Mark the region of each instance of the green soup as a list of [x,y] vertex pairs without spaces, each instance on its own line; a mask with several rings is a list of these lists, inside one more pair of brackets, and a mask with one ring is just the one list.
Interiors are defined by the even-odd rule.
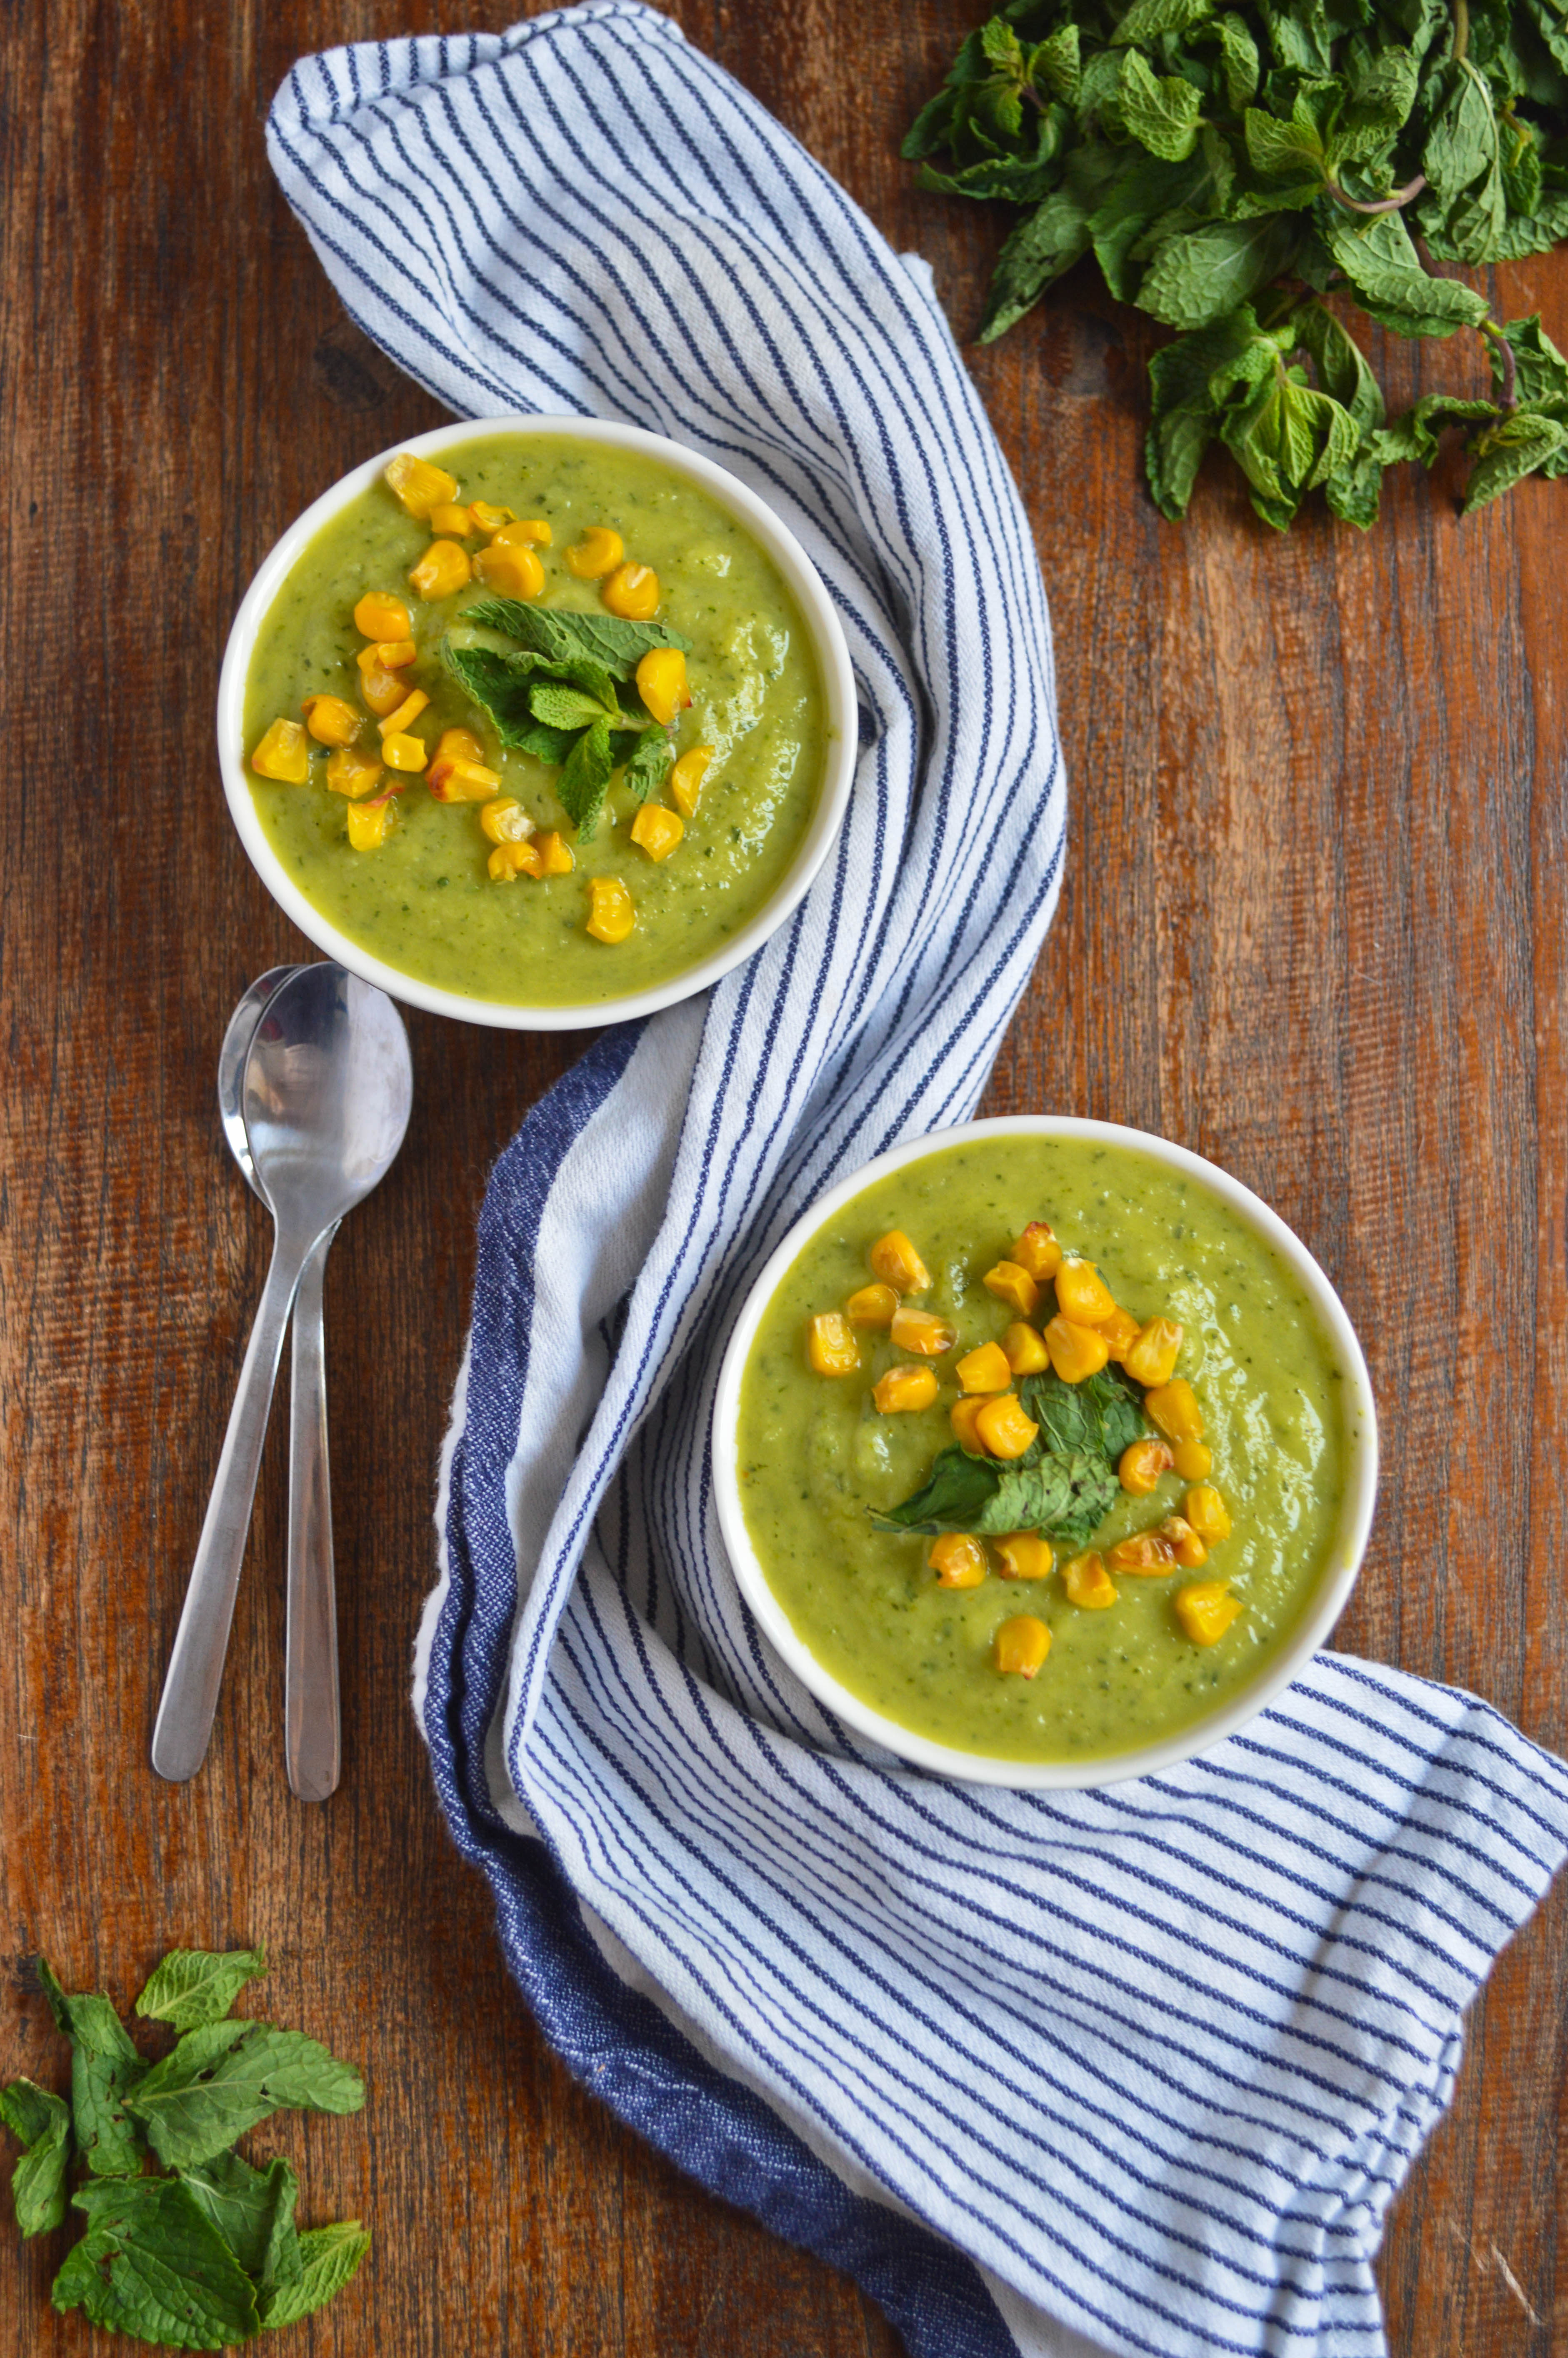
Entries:
[[[445,600],[422,603],[406,581],[433,537],[379,481],[323,528],[293,567],[260,631],[246,685],[244,727],[247,752],[278,717],[298,721],[304,697],[329,692],[360,708],[354,605],[368,590],[392,593],[408,606],[418,656],[400,676],[431,700],[412,728],[432,746],[446,726],[470,728],[503,784],[544,829],[560,828],[576,857],[570,875],[493,882],[476,806],[436,801],[417,774],[407,779],[388,840],[372,851],[350,847],[345,799],[323,784],[328,748],[312,745],[311,783],[298,787],[248,773],[259,817],[283,865],[314,907],[367,951],[417,980],[481,1001],[582,1006],[658,986],[718,953],[761,912],[787,873],[818,801],[827,735],[821,682],[801,615],[772,560],[741,524],[697,485],[651,458],[564,436],[496,435],[427,455],[459,479],[460,502],[484,501],[551,524],[540,606],[600,612],[599,584],[573,578],[562,555],[592,525],[620,532],[627,557],[654,568],[663,592],[657,620],[685,638],[692,706],[677,716],[674,750],[713,749],[699,800],[676,851],[655,863],[628,836],[637,805],[616,778],[592,842],[579,841],[552,791],[557,772],[526,753],[501,750],[493,726],[442,667],[436,648],[446,627],[488,591],[477,581]],[[585,933],[590,878],[619,877],[633,896],[636,925],[622,943],[607,945]],[[377,750],[376,721],[367,714],[359,742]],[[471,556],[484,545],[477,533],[462,544]]]
[[[746,1525],[768,1583],[805,1646],[840,1682],[880,1713],[927,1738],[968,1751],[1025,1762],[1085,1762],[1175,1736],[1251,1681],[1297,1626],[1334,1551],[1347,1448],[1342,1379],[1306,1296],[1271,1249],[1200,1184],[1132,1150],[1018,1134],[991,1136],[939,1152],[871,1185],[814,1234],[768,1303],[742,1374],[736,1464]],[[1017,1317],[980,1282],[1031,1220],[1048,1220],[1069,1254],[1095,1260],[1121,1306],[1141,1320],[1168,1315],[1185,1330],[1176,1372],[1193,1385],[1232,1530],[1202,1568],[1117,1578],[1115,1605],[1093,1610],[1070,1604],[1058,1568],[1042,1581],[991,1576],[968,1591],[939,1587],[926,1562],[927,1538],[874,1529],[869,1510],[888,1511],[921,1487],[938,1452],[952,1444],[953,1361]],[[881,1331],[860,1329],[860,1371],[834,1379],[814,1373],[806,1353],[806,1323],[871,1281],[868,1248],[892,1228],[912,1238],[935,1282],[917,1301],[957,1325],[957,1349],[935,1362],[942,1395],[928,1410],[879,1415],[871,1387],[888,1366],[915,1364]],[[1122,1494],[1087,1545],[1100,1551],[1181,1509],[1186,1485],[1173,1471],[1146,1497]],[[1244,1608],[1216,1645],[1187,1639],[1173,1605],[1184,1583],[1223,1580]],[[1052,1631],[1051,1651],[1033,1680],[998,1672],[993,1644],[999,1625],[1020,1613],[1039,1617]],[[1033,1322],[1040,1326],[1056,1308],[1048,1284]]]

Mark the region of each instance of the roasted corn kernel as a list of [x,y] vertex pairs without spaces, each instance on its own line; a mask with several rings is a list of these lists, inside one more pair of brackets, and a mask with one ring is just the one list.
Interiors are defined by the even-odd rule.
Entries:
[[1015,1395],[1009,1393],[987,1399],[975,1419],[976,1432],[989,1454],[1008,1461],[1025,1454],[1038,1433],[1039,1426],[1028,1417]]
[[362,719],[345,700],[335,696],[321,694],[305,698],[302,705],[308,732],[318,742],[331,748],[343,748],[351,744],[362,725]]
[[1187,1441],[1177,1444],[1173,1452],[1174,1469],[1184,1481],[1193,1483],[1204,1481],[1212,1470],[1213,1459],[1211,1450],[1200,1441]]
[[417,651],[415,640],[406,633],[372,643],[359,652],[355,661],[362,675],[368,676],[373,670],[394,671],[406,667],[416,660]]
[[1121,1454],[1118,1469],[1121,1487],[1130,1495],[1141,1496],[1152,1492],[1162,1475],[1170,1470],[1173,1464],[1173,1453],[1165,1441],[1145,1437],[1132,1443]]
[[671,798],[687,819],[695,814],[707,771],[713,759],[714,748],[699,745],[679,757],[672,766],[667,786]]
[[419,520],[427,520],[436,504],[455,501],[459,486],[454,476],[409,452],[396,455],[384,470],[384,477],[408,514]]
[[372,712],[383,716],[395,708],[407,693],[406,684],[398,673],[376,664],[363,669],[361,687],[362,698]]
[[942,1533],[931,1541],[926,1558],[941,1586],[955,1589],[968,1589],[981,1585],[988,1575],[989,1564],[983,1542],[970,1535],[957,1533]]
[[595,877],[589,882],[589,910],[585,928],[590,936],[609,945],[619,944],[629,936],[635,923],[635,910],[630,894],[622,882],[615,878]]
[[1201,1440],[1204,1422],[1190,1384],[1185,1379],[1178,1378],[1146,1392],[1143,1403],[1145,1413],[1165,1437],[1173,1444]]
[[[470,515],[475,532],[492,535],[513,521],[513,511],[503,505],[481,502],[474,502],[470,504]],[[548,537],[547,526],[545,536]]]
[[1173,1514],[1164,1519],[1160,1527],[1162,1535],[1169,1539],[1175,1552],[1176,1560],[1184,1568],[1194,1569],[1201,1567],[1207,1561],[1207,1549],[1201,1536],[1183,1516]]
[[1082,1260],[1064,1260],[1056,1273],[1055,1287],[1058,1304],[1063,1315],[1080,1326],[1097,1326],[1113,1314],[1118,1305],[1093,1262]]
[[546,877],[571,873],[575,866],[575,854],[557,830],[547,830],[535,839],[542,864],[542,872]]
[[1175,1592],[1173,1601],[1176,1614],[1190,1641],[1206,1647],[1217,1643],[1243,1609],[1241,1602],[1229,1593],[1223,1582],[1188,1583]]
[[1099,1323],[1098,1329],[1105,1338],[1111,1359],[1124,1364],[1128,1348],[1136,1339],[1141,1330],[1137,1319],[1119,1306],[1108,1318]]
[[470,535],[475,530],[470,508],[466,505],[454,503],[439,503],[431,508],[427,520],[434,533],[457,539]]
[[307,783],[309,773],[309,747],[304,725],[282,717],[271,722],[251,754],[251,766],[258,774],[278,782],[300,784]]
[[330,790],[352,800],[361,800],[371,793],[384,771],[383,762],[367,749],[346,747],[330,753],[326,765],[326,784]]
[[1047,1578],[1054,1568],[1054,1552],[1048,1541],[1036,1532],[1022,1532],[996,1540],[993,1543],[1000,1562],[1000,1576],[1008,1579],[1032,1581]]
[[984,1454],[984,1444],[976,1429],[976,1421],[986,1401],[986,1396],[969,1395],[959,1399],[950,1410],[950,1422],[955,1434],[961,1445],[971,1454],[978,1455]]
[[1054,1278],[1062,1264],[1063,1251],[1049,1225],[1044,1222],[1031,1222],[1012,1247],[1009,1258],[1041,1283]]
[[1098,1329],[1076,1324],[1060,1314],[1047,1324],[1043,1336],[1054,1371],[1064,1382],[1076,1383],[1101,1371],[1108,1359],[1108,1346]]
[[472,560],[472,573],[484,586],[501,595],[525,600],[536,598],[544,589],[545,579],[542,565],[532,546],[525,545],[503,545],[500,535],[486,548],[480,551]]
[[684,822],[677,813],[651,803],[643,803],[636,812],[630,828],[630,837],[656,864],[667,858],[678,845],[684,834]]
[[888,1327],[899,1305],[897,1294],[891,1286],[878,1282],[860,1288],[848,1299],[845,1312],[853,1326],[860,1327]]
[[419,715],[429,707],[430,698],[424,691],[416,689],[408,693],[393,712],[379,721],[379,731],[384,741],[391,734],[406,730]]
[[914,1245],[904,1232],[895,1229],[885,1234],[870,1248],[868,1259],[874,1274],[901,1293],[922,1293],[929,1290],[933,1281]]
[[383,757],[388,767],[398,772],[415,773],[424,772],[428,755],[428,749],[423,741],[410,734],[395,731],[383,738]]
[[535,823],[521,804],[512,797],[498,797],[487,801],[480,812],[480,823],[482,833],[494,845],[527,841],[535,834]]
[[1152,1388],[1165,1385],[1171,1380],[1183,1339],[1183,1328],[1178,1323],[1159,1316],[1146,1323],[1127,1350],[1124,1362],[1127,1372],[1138,1383]]
[[968,1394],[995,1394],[1010,1390],[1013,1379],[1013,1370],[1001,1346],[994,1342],[988,1342],[968,1352],[956,1362],[954,1371],[963,1391]]
[[1211,1485],[1205,1483],[1188,1488],[1184,1500],[1184,1512],[1187,1520],[1208,1545],[1217,1544],[1228,1537],[1232,1528],[1230,1517],[1219,1491]]
[[639,696],[654,719],[667,726],[674,719],[677,711],[690,706],[692,699],[687,681],[685,654],[675,648],[655,648],[643,654],[636,666],[635,682]]
[[406,602],[386,593],[367,592],[358,600],[353,611],[354,625],[366,639],[378,642],[397,641],[406,639],[410,630],[410,617]]
[[496,528],[493,536],[496,544],[505,546],[551,546],[553,541],[552,526],[546,519],[513,519],[507,510],[501,525]]
[[482,765],[482,749],[477,737],[466,728],[453,727],[443,730],[431,758],[427,777],[433,790],[438,786],[448,768],[457,760]]
[[537,880],[542,871],[540,855],[535,844],[526,839],[501,841],[489,854],[487,868],[491,880],[499,882],[514,882],[524,875]]
[[657,612],[661,597],[661,588],[657,575],[651,568],[633,562],[621,565],[604,582],[600,593],[605,607],[613,614],[630,620],[651,620]]
[[449,758],[440,767],[439,777],[431,775],[427,782],[436,799],[449,803],[483,803],[497,795],[503,783],[500,773],[483,764],[459,758]]
[[1118,1601],[1119,1591],[1108,1574],[1102,1554],[1091,1550],[1072,1559],[1063,1568],[1064,1587],[1070,1602],[1080,1608],[1094,1610],[1105,1609]]
[[351,848],[360,851],[373,850],[384,844],[394,825],[395,804],[391,795],[370,801],[351,803],[346,814],[347,834]]
[[837,1311],[816,1314],[808,1321],[806,1343],[808,1362],[816,1373],[838,1378],[856,1371],[860,1366],[860,1354],[854,1335],[842,1314]]
[[1025,1319],[1032,1317],[1041,1300],[1041,1286],[1021,1265],[1003,1260],[984,1274],[982,1282],[992,1294]]
[[874,1386],[872,1396],[878,1411],[882,1413],[922,1411],[935,1404],[938,1394],[938,1384],[935,1371],[927,1366],[896,1366],[886,1370]]
[[1052,1632],[1036,1616],[1016,1616],[1002,1623],[995,1634],[995,1664],[1000,1674],[1015,1674],[1032,1680],[1044,1663],[1052,1645]]
[[584,531],[579,542],[564,551],[566,566],[575,577],[581,579],[600,579],[611,575],[622,561],[624,544],[619,533],[606,526],[590,526]]
[[951,1324],[934,1314],[913,1308],[901,1303],[890,1321],[891,1339],[897,1347],[928,1357],[941,1356],[954,1348],[957,1339],[957,1330]]
[[1043,1336],[1027,1323],[1016,1322],[1008,1325],[1001,1341],[1001,1347],[1014,1376],[1044,1372],[1049,1365],[1049,1357]]
[[473,570],[469,556],[458,542],[448,539],[434,539],[423,557],[406,577],[421,598],[430,602],[454,594],[469,583]]
[[1118,1541],[1106,1552],[1107,1569],[1113,1574],[1148,1575],[1164,1574],[1173,1569],[1176,1560],[1175,1552],[1171,1541],[1161,1532],[1146,1531]]

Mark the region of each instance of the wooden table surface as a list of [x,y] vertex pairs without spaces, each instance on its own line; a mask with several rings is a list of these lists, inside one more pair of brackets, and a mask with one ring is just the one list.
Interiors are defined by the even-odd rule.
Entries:
[[[407,1703],[411,1631],[432,1575],[432,1472],[464,1331],[478,1201],[493,1154],[577,1046],[410,1020],[419,1095],[406,1152],[335,1248],[327,1291],[346,1732],[343,1789],[324,1809],[290,1800],[281,1760],[284,1422],[275,1418],[212,1754],[191,1786],[160,1784],[146,1759],[156,1699],[267,1251],[266,1224],[222,1151],[212,1072],[230,1007],[266,965],[311,953],[263,892],[228,823],[211,749],[213,692],[225,631],[252,569],[285,524],[354,460],[438,421],[438,411],[348,326],[267,172],[261,117],[297,52],[408,28],[407,0],[123,0],[114,7],[14,0],[0,15],[0,435],[6,450],[0,752],[5,771],[0,1196],[5,1546],[0,1575],[0,2068],[58,2079],[59,2056],[25,1966],[40,1946],[74,1985],[129,1997],[165,1945],[266,1941],[269,2009],[363,2061],[372,2098],[362,2122],[287,2122],[310,2217],[358,2213],[378,2237],[361,2283],[298,2342],[333,2358],[892,2358],[897,2338],[851,2285],[683,2181],[568,2079],[503,1973],[485,1889],[448,1843]],[[1054,621],[1074,812],[1062,909],[998,1065],[987,1109],[1057,1109],[1147,1125],[1219,1160],[1277,1205],[1338,1282],[1369,1351],[1387,1462],[1374,1546],[1339,1644],[1478,1691],[1547,1745],[1568,1747],[1568,1654],[1562,1626],[1568,1425],[1563,626],[1568,488],[1532,483],[1462,525],[1447,479],[1396,481],[1369,538],[1315,516],[1281,541],[1217,476],[1182,529],[1161,523],[1139,485],[1145,328],[1076,276],[1009,341],[969,357],[1034,519]],[[1511,1949],[1473,2018],[1457,2104],[1396,2207],[1381,2272],[1399,2358],[1568,2354],[1563,2157],[1564,1898],[1560,1890]],[[837,173],[895,243],[929,255],[960,339],[972,335],[996,212],[922,195],[895,143],[972,13],[929,0],[680,0],[679,18]],[[90,2348],[88,2330],[47,2305],[60,2239],[19,2248],[0,2223],[0,2347],[20,2358]],[[1498,274],[1509,313],[1539,307],[1568,343],[1568,272],[1561,256]],[[1383,357],[1393,395],[1481,373],[1475,354],[1398,345]],[[507,23],[505,0],[420,0],[419,28]]]

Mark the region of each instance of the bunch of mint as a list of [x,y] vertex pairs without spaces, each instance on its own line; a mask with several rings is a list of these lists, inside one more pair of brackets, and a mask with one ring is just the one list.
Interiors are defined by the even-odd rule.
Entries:
[[[68,1995],[43,1957],[36,1969],[58,2028],[72,2048],[70,2102],[22,2078],[0,2089],[0,2116],[25,2147],[12,2175],[16,2218],[24,2236],[55,2231],[66,2223],[68,2203],[85,2215],[86,2230],[58,2271],[51,2298],[60,2311],[81,2307],[94,2325],[177,2350],[215,2351],[301,2320],[330,2299],[357,2272],[372,2239],[354,2221],[301,2232],[295,2225],[297,2175],[282,2157],[258,2169],[234,2149],[239,2137],[281,2107],[348,2115],[362,2108],[365,2090],[359,2072],[305,2035],[229,2015],[243,1986],[266,1968],[262,1950],[215,1953],[174,1950],[163,1959],[135,2003],[137,2016],[168,2024],[183,2035],[159,2061],[141,2056],[109,2000],[100,1994]],[[86,2182],[69,2193],[75,2164],[85,2164]]]
[[[492,598],[471,604],[460,613],[461,636],[448,632],[439,648],[444,667],[490,716],[503,744],[560,768],[554,791],[583,841],[592,839],[615,767],[624,764],[622,783],[640,803],[664,784],[673,760],[672,732],[650,715],[630,684],[642,655],[660,647],[687,651],[690,643],[656,623],[535,607],[519,600]],[[517,644],[500,647],[470,637],[476,629]]]
[[[1533,317],[1499,324],[1479,291],[1433,265],[1481,265],[1545,251],[1568,234],[1568,15],[1560,0],[1016,0],[965,38],[944,87],[915,119],[902,152],[919,160],[931,189],[1030,206],[1000,250],[979,335],[989,341],[1014,324],[1069,265],[1092,251],[1111,293],[1182,333],[1153,358],[1147,471],[1157,505],[1173,520],[1184,514],[1205,450],[1217,440],[1238,460],[1260,517],[1282,530],[1318,486],[1335,514],[1365,529],[1376,520],[1383,467],[1406,460],[1433,465],[1444,427],[1459,428],[1472,460],[1463,506],[1476,509],[1527,474],[1568,474],[1568,364]],[[1334,294],[1407,338],[1479,333],[1490,362],[1490,387],[1468,400],[1433,395],[1390,423],[1364,353],[1324,298]]]

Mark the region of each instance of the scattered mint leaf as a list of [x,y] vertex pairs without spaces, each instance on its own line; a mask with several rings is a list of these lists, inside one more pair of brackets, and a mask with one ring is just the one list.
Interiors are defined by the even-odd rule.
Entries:
[[1171,326],[1192,330],[1212,325],[1286,268],[1298,233],[1289,219],[1272,215],[1248,221],[1212,222],[1185,235],[1170,237],[1154,257],[1136,298],[1139,307]]
[[25,2148],[12,2173],[13,2200],[18,2227],[24,2237],[58,2229],[66,2217],[67,2182],[71,2153],[71,2120],[70,2109],[61,2098],[23,2077],[0,2089],[0,2117]]
[[135,2092],[132,2107],[146,2127],[155,2153],[168,2167],[187,2167],[205,2161],[280,2107],[348,2114],[361,2109],[365,2097],[360,2072],[304,2035],[257,2022],[224,2021],[186,2032],[168,2056],[151,2069]]
[[298,2282],[302,2267],[298,2234],[294,2223],[298,2182],[290,2163],[278,2156],[262,2171],[231,2150],[178,2172],[182,2182],[246,2273],[260,2287],[268,2288]]
[[925,1485],[908,1499],[886,1513],[872,1512],[871,1520],[877,1530],[929,1535],[957,1530],[979,1536],[1000,1536],[1033,1529],[1071,1542],[1090,1534],[1115,1503],[1119,1486],[1113,1466],[1087,1451],[1040,1456],[1033,1464],[1010,1464],[971,1455],[955,1444],[938,1454]]
[[639,803],[645,802],[650,795],[661,791],[672,767],[673,751],[667,730],[663,724],[654,722],[640,732],[625,763],[621,783]]
[[[1505,324],[1500,335],[1514,354],[1516,370],[1515,399],[1530,408],[1549,409],[1568,418],[1568,362],[1542,329],[1539,313]],[[1488,337],[1488,352],[1495,383],[1500,394],[1506,378],[1501,356]]]
[[1040,1445],[1045,1453],[1065,1455],[1082,1451],[1097,1454],[1114,1466],[1127,1447],[1142,1436],[1146,1429],[1140,1393],[1113,1363],[1099,1373],[1074,1385],[1065,1383],[1051,1370],[1022,1379],[1019,1397],[1027,1414],[1041,1426]]
[[601,718],[587,729],[576,741],[554,785],[557,799],[583,841],[592,840],[609,786],[613,765],[608,721]]
[[244,1985],[266,1972],[265,1949],[210,1952],[178,1950],[168,1952],[135,1999],[135,2009],[137,2017],[160,2020],[181,2031],[227,2017]]
[[140,2169],[146,2149],[144,2131],[130,2113],[129,2099],[148,2070],[107,1997],[96,1993],[67,1995],[45,1958],[36,1960],[37,1974],[59,2029],[70,2039],[72,2051],[71,2108],[77,2149],[93,2175],[107,2178],[134,2174]]
[[1035,305],[1047,287],[1084,254],[1089,243],[1088,216],[1079,200],[1064,189],[1049,197],[1011,233],[999,254],[979,336],[980,342],[994,341]]
[[254,2288],[216,2229],[179,2179],[152,2177],[87,2186],[72,2199],[88,2218],[87,2233],[68,2255],[53,2286],[53,2304],[60,2312],[81,2307],[95,2326],[180,2350],[218,2351],[254,2334],[261,2324]]
[[1525,477],[1544,468],[1568,448],[1568,426],[1539,413],[1520,410],[1485,432],[1476,446],[1478,454],[1467,481],[1463,504],[1465,514],[1474,513]]
[[356,2274],[371,2247],[372,2236],[355,2220],[304,2232],[299,2238],[301,2274],[294,2282],[273,2288],[262,2299],[262,2323],[270,2329],[294,2325],[332,2299]]
[[545,608],[513,600],[486,599],[462,609],[458,619],[466,626],[484,628],[518,641],[524,649],[557,662],[581,656],[609,665],[618,677],[630,679],[642,655],[659,646],[689,651],[690,642],[658,622],[630,621],[610,615]]
[[1390,212],[1357,222],[1331,207],[1319,217],[1332,257],[1356,288],[1374,318],[1409,337],[1444,335],[1462,326],[1476,326],[1487,315],[1487,298],[1457,280],[1434,278],[1424,271],[1400,216]]
[[457,645],[448,634],[441,642],[440,654],[443,665],[472,699],[488,712],[503,748],[525,752],[554,766],[565,762],[573,743],[573,732],[550,728],[535,719],[528,698],[544,659],[533,654],[506,654],[489,648]]

